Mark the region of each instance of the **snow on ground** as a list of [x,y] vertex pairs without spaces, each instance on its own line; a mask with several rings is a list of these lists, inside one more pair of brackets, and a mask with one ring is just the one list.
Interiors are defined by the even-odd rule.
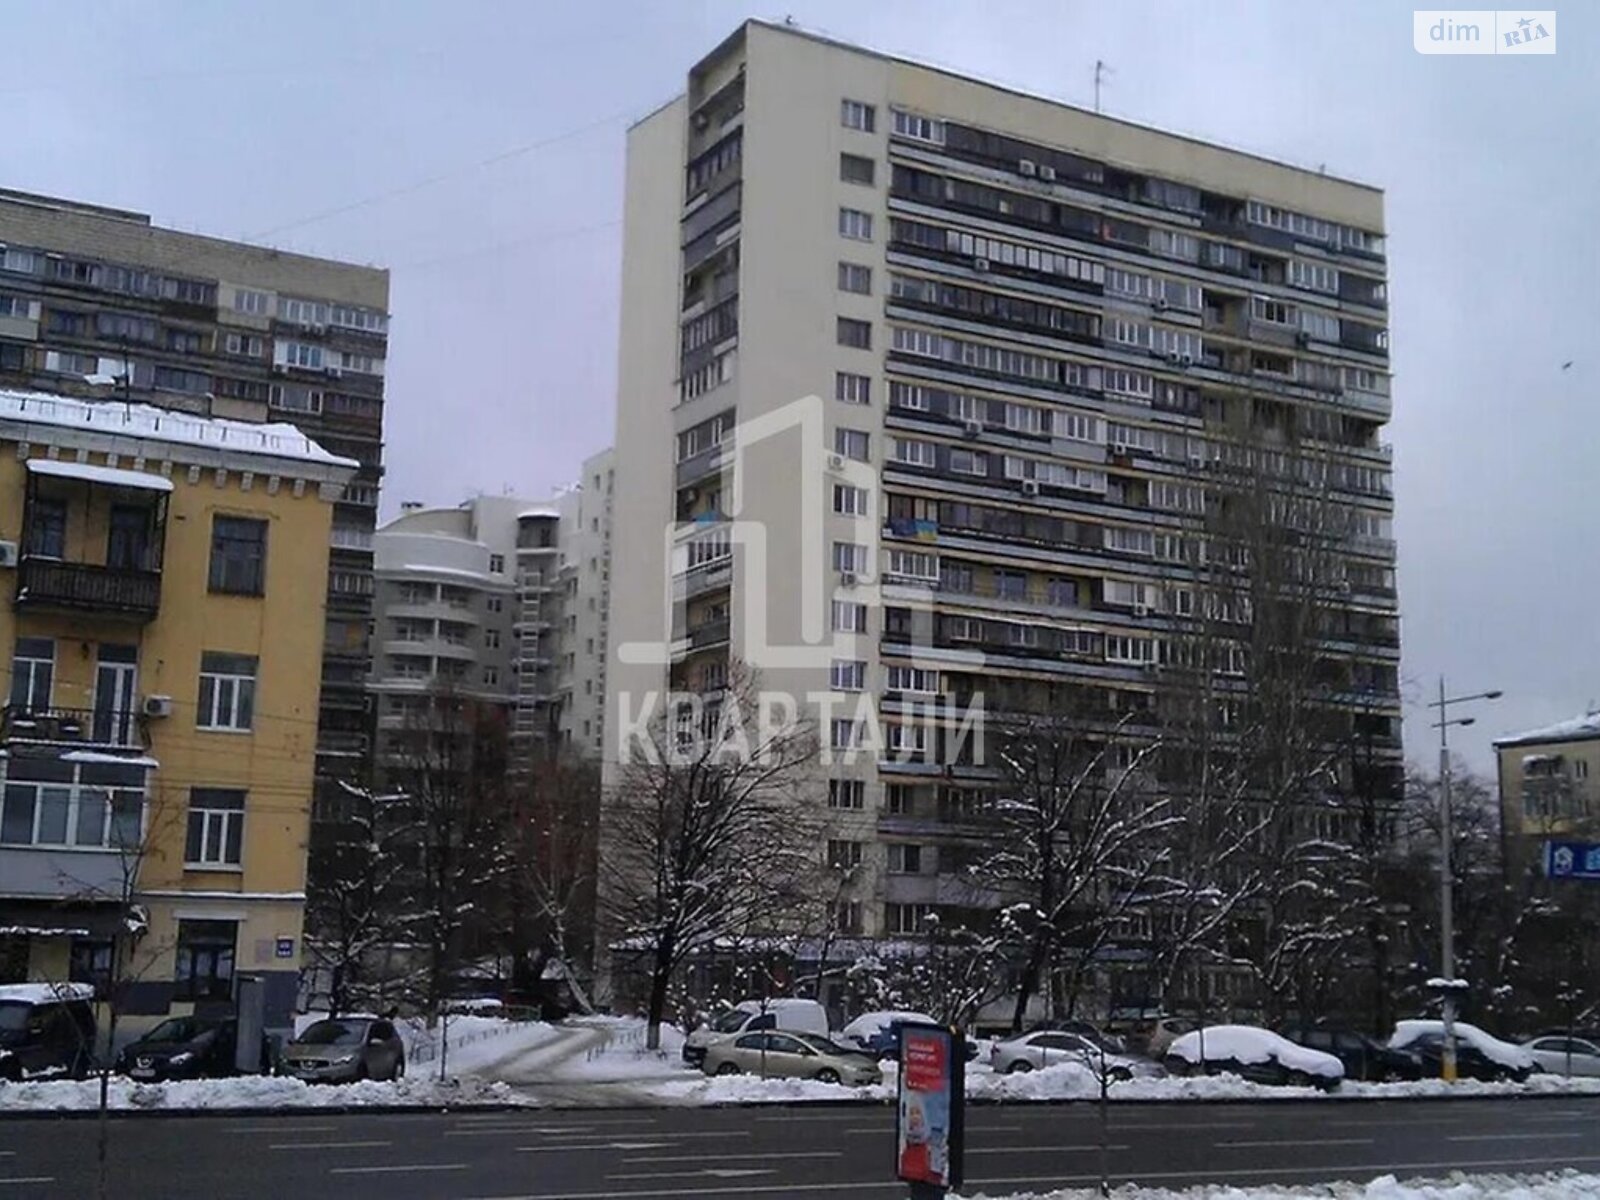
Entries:
[[[1467,1175],[1456,1174],[1444,1179],[1399,1181],[1391,1175],[1366,1183],[1339,1183],[1297,1187],[1275,1186],[1243,1188],[1220,1185],[1174,1190],[1128,1186],[1117,1188],[1111,1193],[1115,1200],[1591,1200],[1600,1194],[1600,1175],[1563,1172],[1539,1176]],[[1005,1196],[981,1193],[966,1193],[966,1200],[1097,1200],[1098,1192],[1085,1189],[1070,1189],[1041,1193],[1013,1193]]]
[[[502,1084],[475,1079],[443,1084],[434,1079],[413,1077],[391,1082],[366,1082],[344,1085],[310,1085],[292,1078],[252,1076],[227,1079],[137,1083],[122,1077],[111,1078],[108,1100],[112,1109],[183,1110],[206,1109],[291,1109],[337,1107],[416,1106],[420,1107],[523,1103],[509,1088]],[[93,1079],[84,1081],[50,1081],[0,1086],[0,1111],[65,1111],[98,1109],[100,1081]]]

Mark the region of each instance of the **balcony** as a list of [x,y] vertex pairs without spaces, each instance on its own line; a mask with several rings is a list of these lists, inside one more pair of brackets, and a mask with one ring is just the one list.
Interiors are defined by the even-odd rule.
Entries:
[[16,597],[17,607],[85,610],[149,620],[159,611],[161,576],[159,572],[113,568],[29,555],[21,559]]
[[0,744],[23,743],[127,749],[143,751],[149,747],[148,731],[143,715],[132,710],[98,709],[32,708],[20,705],[10,705],[0,710]]

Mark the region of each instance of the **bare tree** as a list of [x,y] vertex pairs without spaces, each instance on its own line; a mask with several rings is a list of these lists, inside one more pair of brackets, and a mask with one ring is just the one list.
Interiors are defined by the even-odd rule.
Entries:
[[756,675],[736,663],[719,701],[709,707],[693,696],[670,699],[603,799],[604,853],[601,868],[601,908],[615,963],[636,963],[648,981],[649,1048],[656,1049],[674,973],[690,954],[755,930],[782,931],[797,903],[810,892],[819,864],[815,792],[816,740],[811,724],[797,719],[775,720],[762,704]]

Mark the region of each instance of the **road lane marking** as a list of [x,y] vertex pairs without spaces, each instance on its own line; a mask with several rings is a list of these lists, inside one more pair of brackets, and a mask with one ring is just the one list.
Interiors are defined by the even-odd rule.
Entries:
[[394,1174],[427,1171],[452,1171],[469,1169],[470,1164],[461,1163],[451,1164],[418,1164],[344,1167],[330,1168],[330,1173],[338,1175],[357,1174]]
[[[612,1143],[591,1143],[517,1147],[513,1149],[519,1153],[540,1153],[585,1152],[603,1149],[623,1149],[634,1150],[667,1149],[674,1148],[671,1142],[636,1142],[624,1144]],[[695,1155],[694,1160],[699,1161],[704,1159],[704,1155]]]
[[1465,1135],[1450,1135],[1445,1139],[1453,1142],[1495,1140],[1546,1140],[1590,1137],[1589,1130],[1568,1132],[1502,1133],[1480,1133]]
[[[661,1172],[623,1173],[607,1172],[606,1178],[617,1180],[698,1179],[707,1177],[724,1178],[750,1178],[775,1174],[776,1170],[756,1168],[715,1168],[703,1167],[697,1170],[682,1172]],[[796,1190],[808,1187],[805,1183],[789,1185]],[[629,1192],[612,1195],[628,1196],[636,1193]]]
[[[1060,1144],[1021,1146],[967,1147],[965,1151],[966,1155],[989,1154],[1041,1153],[1060,1152],[1086,1152],[1100,1149],[1099,1143],[1074,1145]],[[1131,1149],[1128,1144],[1107,1144],[1106,1149],[1110,1151],[1121,1151]]]
[[[813,1151],[771,1152],[727,1155],[719,1154],[717,1159],[735,1161],[749,1159],[761,1161],[799,1159],[830,1159],[842,1157],[842,1151],[834,1150]],[[623,1165],[640,1165],[656,1163],[662,1164],[704,1161],[704,1155],[636,1155],[622,1158]]]
[[235,1126],[225,1128],[225,1132],[236,1134],[278,1135],[287,1133],[330,1132],[337,1131],[341,1126],[334,1124],[314,1124],[298,1125],[275,1122],[269,1122],[257,1125]]
[[0,1177],[0,1186],[44,1185],[54,1183],[56,1177]]
[[1346,1139],[1293,1139],[1218,1141],[1213,1144],[1219,1148],[1310,1147],[1333,1146],[1369,1145],[1375,1143],[1373,1138],[1348,1138]]
[[268,1149],[278,1151],[325,1150],[340,1150],[362,1148],[378,1148],[391,1146],[393,1142],[386,1140],[364,1140],[362,1141],[328,1142],[298,1142],[269,1144]]

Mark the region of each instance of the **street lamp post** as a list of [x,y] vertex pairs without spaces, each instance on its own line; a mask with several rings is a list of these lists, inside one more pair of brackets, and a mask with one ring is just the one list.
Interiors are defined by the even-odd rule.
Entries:
[[1440,734],[1440,756],[1439,761],[1441,848],[1440,864],[1441,956],[1443,1038],[1441,1077],[1452,1084],[1457,1078],[1457,1062],[1455,1029],[1458,988],[1455,972],[1452,855],[1453,841],[1451,793],[1451,768],[1448,745],[1448,730],[1452,725],[1467,726],[1474,724],[1475,718],[1469,716],[1452,720],[1448,716],[1450,706],[1480,700],[1496,700],[1504,693],[1494,690],[1448,698],[1442,674],[1439,681],[1439,699],[1428,706],[1438,710],[1439,718],[1434,724]]

